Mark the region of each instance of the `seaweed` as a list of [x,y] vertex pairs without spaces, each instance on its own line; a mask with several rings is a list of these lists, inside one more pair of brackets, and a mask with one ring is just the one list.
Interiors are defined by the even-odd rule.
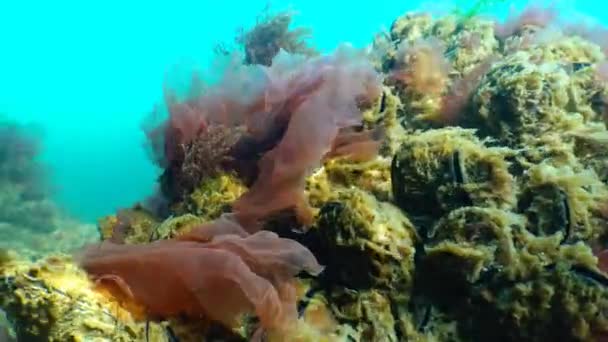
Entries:
[[100,287],[109,291],[126,305],[137,318],[159,320],[179,316],[193,318],[205,317],[229,327],[234,327],[242,313],[251,313],[252,307],[265,329],[283,331],[293,324],[297,316],[292,278],[302,271],[317,275],[322,269],[308,250],[293,240],[279,238],[276,234],[264,230],[250,236],[234,222],[225,219],[198,227],[176,239],[164,240],[138,245],[124,245],[107,242],[88,248],[81,257],[81,265],[92,277]]
[[[362,125],[362,108],[371,105],[380,95],[380,78],[363,53],[345,45],[337,49],[333,55],[320,58],[306,59],[283,52],[276,57],[271,67],[231,64],[219,82],[197,98],[179,103],[168,89],[166,99],[169,110],[169,119],[156,126],[148,127],[146,132],[165,173],[161,179],[164,193],[175,201],[181,199],[203,179],[219,171],[227,172],[235,171],[250,185],[249,190],[231,206],[245,227],[253,230],[257,222],[273,212],[288,208],[294,208],[304,224],[311,224],[310,210],[303,197],[305,177],[327,157],[347,156],[353,159],[368,159],[378,152],[380,135],[374,131],[353,132],[352,128]],[[213,132],[222,132],[229,133],[217,136]]]
[[290,53],[314,56],[319,53],[309,45],[308,41],[311,36],[311,30],[305,27],[301,27],[294,29],[290,29],[290,27],[294,13],[290,11],[284,11],[273,14],[268,5],[258,17],[256,21],[256,25],[248,31],[242,29],[236,38],[236,42],[241,45],[245,53],[244,62],[247,64],[259,64],[269,66],[272,64],[273,60],[281,49]]

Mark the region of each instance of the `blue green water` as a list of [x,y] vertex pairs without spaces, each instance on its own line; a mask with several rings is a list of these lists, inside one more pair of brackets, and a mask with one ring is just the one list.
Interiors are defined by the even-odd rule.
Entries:
[[[55,200],[74,215],[84,220],[92,221],[121,207],[127,206],[151,193],[159,171],[152,165],[143,148],[144,137],[140,129],[141,120],[161,98],[163,74],[170,66],[182,60],[197,60],[203,65],[211,62],[214,43],[232,40],[239,26],[252,27],[256,15],[265,5],[265,1],[117,1],[79,1],[57,0],[53,1],[3,1],[0,7],[0,32],[2,47],[0,54],[0,112],[19,121],[37,123],[43,127],[44,159],[51,168]],[[387,0],[361,1],[307,1],[276,1],[271,4],[273,9],[279,10],[291,7],[299,12],[295,24],[312,27],[314,34],[314,44],[323,51],[330,51],[343,40],[362,47],[369,43],[375,33],[390,26],[392,20],[405,11],[423,8],[445,11],[468,3],[427,2]],[[563,10],[594,15],[597,20],[607,23],[608,12],[593,0],[564,4]],[[521,8],[524,2],[508,3],[495,7],[493,15],[504,18],[510,5]]]

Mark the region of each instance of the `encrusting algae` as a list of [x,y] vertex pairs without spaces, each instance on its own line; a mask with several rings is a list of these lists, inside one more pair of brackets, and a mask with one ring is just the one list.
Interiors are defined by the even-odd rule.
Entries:
[[[552,8],[532,7],[505,23],[455,14],[436,18],[429,14],[409,13],[396,19],[389,32],[376,36],[369,55],[344,46],[331,56],[293,55],[277,48],[302,48],[302,31],[287,34],[288,17],[265,20],[257,32],[242,35],[248,54],[218,84],[181,100],[167,88],[168,119],[147,131],[158,164],[164,169],[160,189],[168,203],[163,213],[138,205],[101,220],[98,228],[103,243],[87,248],[77,260],[55,255],[33,262],[5,256],[0,263],[0,302],[19,338],[29,341],[421,341],[594,341],[608,337],[608,133],[606,128],[608,84],[604,75],[607,48],[581,30],[562,28]],[[258,48],[261,36],[274,36],[278,40]]]
[[5,255],[0,263],[0,304],[9,314],[18,341],[71,341],[75,342],[86,341],[143,341],[147,335],[153,341],[170,341],[162,325],[138,323],[129,311],[125,309],[117,299],[104,292],[97,291],[84,272],[67,256],[51,256],[34,263],[16,258],[15,256]]

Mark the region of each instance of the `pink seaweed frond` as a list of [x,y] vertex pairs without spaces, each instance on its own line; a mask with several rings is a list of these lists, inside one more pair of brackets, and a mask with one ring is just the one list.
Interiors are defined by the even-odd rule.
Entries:
[[294,277],[303,270],[317,276],[323,269],[309,250],[295,241],[278,237],[275,233],[263,231],[250,235],[227,216],[216,221],[195,228],[190,233],[175,239],[158,241],[141,245],[127,245],[108,242],[87,248],[81,257],[81,265],[101,287],[126,302],[126,308],[139,308],[140,319],[162,319],[180,315],[194,319],[203,317],[233,328],[243,314],[257,314],[263,328],[279,332],[288,330],[297,319]]

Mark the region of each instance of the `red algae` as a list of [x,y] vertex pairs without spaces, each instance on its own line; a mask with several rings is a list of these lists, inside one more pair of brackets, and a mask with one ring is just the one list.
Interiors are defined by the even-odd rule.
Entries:
[[496,56],[490,56],[476,66],[462,77],[454,81],[450,87],[448,93],[442,97],[442,104],[438,115],[434,120],[439,123],[446,125],[451,125],[456,124],[461,120],[467,105],[472,94],[479,85],[485,75],[491,68],[493,64],[496,60]]
[[[176,239],[159,241],[143,245],[125,245],[108,242],[87,249],[81,260],[82,266],[101,287],[126,303],[126,308],[140,308],[133,313],[141,319],[163,319],[169,317],[182,316],[194,319],[206,319],[220,323],[230,328],[235,327],[242,314],[256,314],[265,330],[280,331],[288,329],[297,319],[294,277],[303,271],[316,275],[323,270],[309,250],[295,241],[281,238],[272,232],[262,231],[252,235],[248,235],[227,218],[215,222],[195,228],[191,232]],[[227,227],[225,232],[219,227]]]
[[395,68],[391,73],[391,78],[420,93],[438,95],[444,91],[449,80],[448,75],[450,71],[450,64],[443,55],[445,48],[442,42],[436,39],[420,39],[411,43],[405,42],[401,43],[397,52],[397,60]]
[[370,160],[377,156],[381,145],[381,140],[384,136],[384,129],[378,128],[359,132],[354,132],[347,130],[342,130],[336,137],[333,142],[330,152],[327,153],[324,158],[345,157],[349,160],[357,162],[362,162]]
[[200,96],[181,102],[167,90],[165,95],[170,119],[147,131],[159,164],[169,170],[179,170],[185,159],[184,152],[189,144],[215,126],[238,128],[242,135],[227,154],[238,163],[253,162],[257,169],[248,191],[233,204],[232,212],[170,240],[158,241],[143,245],[121,245],[109,242],[88,249],[82,258],[82,266],[100,286],[140,308],[147,319],[160,319],[181,315],[195,319],[203,317],[233,328],[243,314],[256,314],[263,328],[275,333],[289,330],[297,320],[295,278],[301,271],[317,276],[322,270],[314,255],[305,247],[293,240],[281,238],[273,232],[261,231],[260,222],[271,214],[286,209],[294,209],[301,224],[312,224],[312,215],[304,194],[305,178],[327,158],[344,156],[356,160],[370,159],[377,152],[379,131],[362,131],[362,113],[360,107],[371,104],[381,94],[381,80],[365,54],[350,47],[343,46],[330,56],[311,58],[280,53],[269,66],[231,64],[217,84],[209,88]]
[[297,83],[306,85],[305,89],[316,89],[305,97],[289,96],[290,101],[299,103],[291,113],[285,132],[278,144],[263,156],[258,164],[260,172],[257,179],[248,192],[241,197],[234,206],[234,210],[245,226],[256,227],[256,221],[272,212],[287,208],[294,208],[304,224],[311,223],[311,215],[303,194],[305,178],[313,169],[319,166],[324,156],[331,151],[332,146],[341,129],[361,124],[362,115],[357,103],[370,101],[380,95],[380,79],[365,56],[347,48],[341,48],[334,56],[318,59],[300,66],[295,72],[295,76],[300,79]]
[[[311,58],[281,52],[275,58],[271,66],[230,64],[220,81],[200,96],[183,103],[175,103],[172,96],[168,96],[169,120],[161,125],[147,132],[164,166],[183,163],[183,146],[207,131],[208,127],[219,125],[230,127],[244,127],[243,143],[237,142],[231,156],[236,163],[249,162],[252,166],[240,165],[242,170],[256,169],[250,188],[233,206],[234,213],[244,227],[251,232],[259,230],[258,222],[273,212],[291,208],[295,210],[302,224],[310,224],[312,217],[303,193],[306,176],[320,164],[325,156],[355,155],[358,148],[364,149],[362,155],[371,155],[378,144],[371,139],[372,134],[363,134],[349,147],[349,139],[342,139],[339,145],[333,144],[342,129],[362,125],[362,115],[360,106],[369,104],[381,94],[381,79],[364,53],[349,46],[342,46],[333,55]],[[364,137],[370,137],[369,141],[362,141]],[[165,143],[158,143],[162,137]],[[340,148],[332,151],[333,146]],[[242,172],[247,175],[253,172]]]

